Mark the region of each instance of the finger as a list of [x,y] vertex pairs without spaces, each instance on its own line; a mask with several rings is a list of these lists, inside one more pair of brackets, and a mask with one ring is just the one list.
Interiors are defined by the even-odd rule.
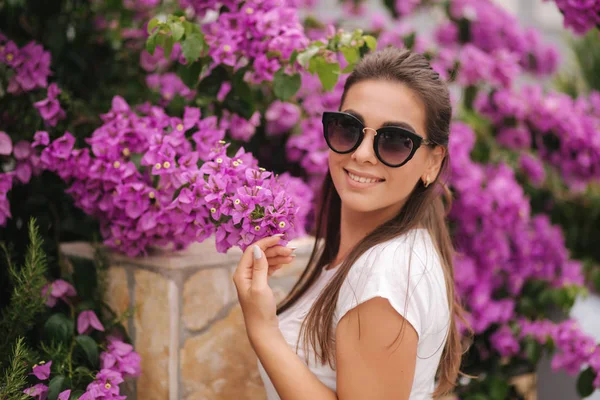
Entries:
[[[252,273],[252,250],[253,246],[248,246],[242,255],[238,268],[234,274],[235,275],[243,277],[245,279],[251,279]],[[281,238],[280,236],[270,236],[259,240],[252,244],[257,245],[262,251],[277,244]]]
[[251,288],[259,290],[264,288],[269,285],[267,279],[268,277],[268,265],[265,254],[259,245],[252,245],[253,263],[253,273],[252,277]]
[[289,256],[295,249],[296,248],[282,246],[280,245],[275,245],[277,246],[270,247],[268,248],[264,251],[268,259],[272,257],[281,256]]
[[270,259],[268,259],[268,262],[269,266],[272,266],[280,264],[288,264],[292,262],[295,258],[295,256],[282,256],[278,257],[274,257]]

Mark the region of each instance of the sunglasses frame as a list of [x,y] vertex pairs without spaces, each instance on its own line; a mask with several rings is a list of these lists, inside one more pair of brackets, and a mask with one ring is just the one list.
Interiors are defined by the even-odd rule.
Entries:
[[[411,160],[418,149],[421,145],[431,145],[435,143],[411,131],[401,127],[395,126],[387,126],[377,129],[366,127],[364,125],[357,117],[351,114],[343,112],[324,112],[322,118],[324,136],[329,148],[336,153],[341,154],[347,154],[356,150],[361,144],[364,139],[366,130],[373,130],[375,133],[373,144],[373,148],[378,160],[388,167],[395,168],[401,167]],[[391,164],[383,160],[378,149],[379,137],[378,133],[391,128],[398,132],[399,131],[413,142],[413,148],[407,158],[401,164]],[[339,116],[349,117],[357,122],[362,128],[361,130],[362,134],[356,144],[350,149],[346,151],[339,151],[333,148],[329,140],[327,129],[327,125],[330,121]]]

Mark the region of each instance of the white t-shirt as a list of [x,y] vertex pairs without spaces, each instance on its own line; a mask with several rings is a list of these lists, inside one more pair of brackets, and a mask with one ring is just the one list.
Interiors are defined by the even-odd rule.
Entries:
[[[401,236],[375,246],[364,253],[353,265],[341,288],[333,320],[334,334],[338,323],[347,312],[358,305],[376,297],[386,298],[395,310],[411,324],[418,335],[418,345],[416,366],[413,384],[409,400],[418,400],[431,399],[435,386],[435,376],[446,341],[449,325],[449,308],[444,275],[439,257],[429,234],[426,229],[415,229]],[[279,315],[279,326],[286,341],[295,350],[302,322],[319,294],[336,272],[336,268],[331,270],[324,270],[312,287],[291,307]],[[312,347],[307,357],[301,340],[298,350],[298,355],[322,383],[336,391],[336,372],[330,368],[328,362],[324,365],[316,364]],[[265,385],[268,400],[276,400],[280,398],[259,360],[259,371]]]

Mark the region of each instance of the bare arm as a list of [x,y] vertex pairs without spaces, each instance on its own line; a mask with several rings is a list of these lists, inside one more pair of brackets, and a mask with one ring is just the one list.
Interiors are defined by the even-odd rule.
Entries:
[[256,353],[279,395],[282,400],[337,400],[336,393],[321,382],[302,361],[285,340],[280,331],[261,334],[255,334],[250,337],[250,341]]
[[[418,337],[414,328],[383,298],[377,297],[359,305],[342,317],[337,327],[336,336],[337,394],[339,399],[346,400],[373,399],[384,400],[408,399],[411,391],[415,372]],[[359,313],[360,315],[360,339],[359,336]]]
[[[337,394],[322,383],[308,368],[288,344],[279,331],[275,333],[254,334],[250,341],[264,368],[282,400],[321,400],[408,399],[411,391],[415,371],[418,336],[413,327],[399,314],[392,307],[386,299],[378,297],[368,301],[351,310],[342,318],[337,327],[336,338]],[[360,340],[358,317],[360,312]],[[395,341],[400,332],[401,336]]]

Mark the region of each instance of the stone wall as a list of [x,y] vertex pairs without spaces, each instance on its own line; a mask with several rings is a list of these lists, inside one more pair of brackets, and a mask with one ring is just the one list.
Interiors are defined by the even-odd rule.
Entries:
[[[263,400],[266,396],[258,373],[256,357],[247,340],[242,315],[232,277],[241,253],[240,249],[233,249],[226,254],[217,254],[213,241],[209,240],[179,252],[156,251],[146,257],[130,258],[117,254],[109,254],[105,300],[117,314],[134,305],[136,313],[124,324],[134,343],[135,349],[142,357],[142,374],[138,380],[124,389],[133,400],[219,400],[234,399]],[[305,238],[294,241],[289,245],[298,247],[296,260],[275,273],[269,280],[277,298],[281,299],[291,288],[305,267],[315,239]],[[61,244],[61,252],[68,257],[93,258],[93,248],[87,243],[78,242]]]

